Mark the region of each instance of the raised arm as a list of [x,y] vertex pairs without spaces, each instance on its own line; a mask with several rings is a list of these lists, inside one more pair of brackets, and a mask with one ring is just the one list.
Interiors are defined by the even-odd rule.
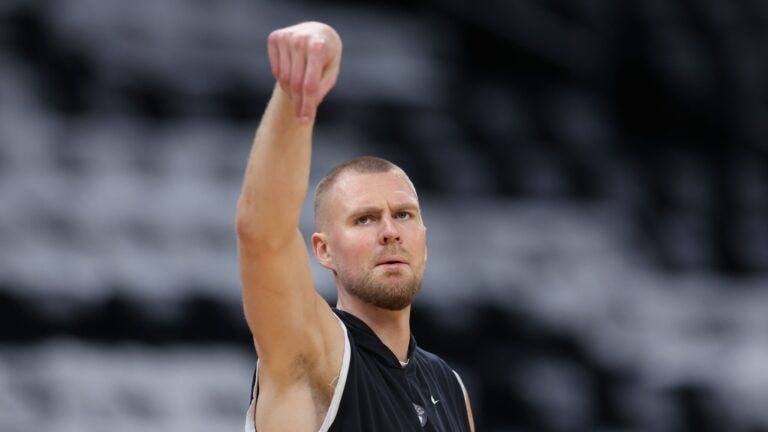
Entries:
[[312,132],[317,107],[335,83],[338,75],[342,48],[340,38],[332,28],[324,24],[309,22],[275,31],[269,36],[268,51],[273,73],[277,82],[256,134],[246,170],[242,192],[238,203],[236,220],[245,313],[264,372],[272,380],[281,383],[314,374],[317,364],[330,371],[337,370],[343,348],[342,332],[328,305],[314,290],[306,247],[298,228],[301,205],[308,189]]

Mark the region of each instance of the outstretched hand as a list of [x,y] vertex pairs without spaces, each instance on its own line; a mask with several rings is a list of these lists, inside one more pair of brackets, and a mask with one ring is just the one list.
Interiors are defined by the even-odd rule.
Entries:
[[268,51],[273,74],[282,88],[290,97],[294,105],[297,118],[303,123],[307,124],[313,120],[318,106],[336,82],[339,72],[342,49],[341,39],[335,30],[328,25],[317,22],[307,22],[274,31],[268,37]]

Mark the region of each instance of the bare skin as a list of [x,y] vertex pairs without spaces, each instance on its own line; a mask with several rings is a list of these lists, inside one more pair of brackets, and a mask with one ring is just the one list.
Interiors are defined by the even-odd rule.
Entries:
[[[329,407],[341,366],[344,348],[343,331],[329,306],[314,288],[304,239],[297,229],[302,202],[308,190],[312,133],[317,107],[337,81],[343,45],[337,33],[324,23],[308,22],[274,31],[269,37],[268,52],[276,85],[257,132],[248,162],[236,219],[245,314],[260,359],[259,392],[256,408],[256,427],[259,432],[286,431],[318,431]],[[410,331],[410,304],[396,310],[379,307],[360,298],[370,294],[391,301],[412,299],[414,286],[420,285],[426,261],[426,229],[423,225],[415,191],[403,172],[393,171],[376,174],[344,173],[329,192],[327,218],[311,239],[314,253],[320,264],[334,272],[338,295],[338,307],[365,321],[400,360],[406,360]],[[470,405],[467,397],[467,409],[471,419]]]

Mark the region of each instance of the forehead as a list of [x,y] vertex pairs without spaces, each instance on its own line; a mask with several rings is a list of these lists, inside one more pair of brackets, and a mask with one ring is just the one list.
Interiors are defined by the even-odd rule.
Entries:
[[349,209],[360,206],[371,206],[380,205],[384,203],[388,205],[402,205],[407,204],[418,205],[418,199],[414,187],[406,175],[398,169],[381,173],[359,173],[351,171],[342,174],[338,179],[332,190],[331,200],[336,208]]

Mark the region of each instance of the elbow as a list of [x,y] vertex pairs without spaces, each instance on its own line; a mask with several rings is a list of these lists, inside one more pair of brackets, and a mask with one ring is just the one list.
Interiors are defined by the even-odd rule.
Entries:
[[268,242],[267,229],[252,217],[244,213],[239,211],[236,217],[235,224],[236,233],[239,243],[246,245],[254,245],[263,244]]
[[252,223],[246,215],[242,211],[238,210],[236,217],[235,224],[235,228],[237,237],[241,241],[248,238],[252,235],[253,228],[252,227]]
[[266,227],[264,223],[264,218],[253,204],[241,196],[237,204],[235,219],[235,229],[237,237],[240,242],[250,242],[250,239],[256,239],[264,236],[265,231],[270,227]]
[[240,246],[254,252],[262,251],[265,252],[272,252],[284,248],[291,240],[296,230],[290,230],[290,234],[283,234],[281,228],[268,226],[238,211],[235,223],[236,233]]

